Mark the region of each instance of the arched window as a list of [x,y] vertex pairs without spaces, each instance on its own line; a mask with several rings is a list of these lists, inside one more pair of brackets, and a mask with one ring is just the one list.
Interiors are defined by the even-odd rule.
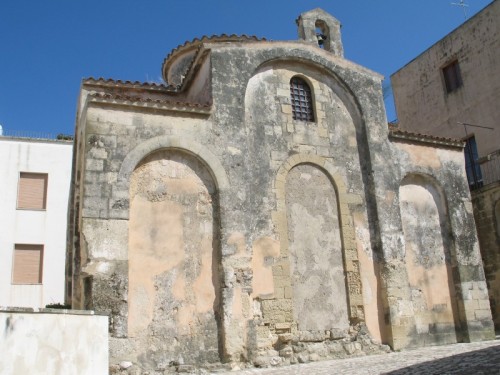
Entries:
[[314,112],[313,107],[311,90],[308,84],[302,79],[298,77],[293,77],[290,81],[290,90],[293,119],[297,120],[313,122],[315,121],[314,116]]

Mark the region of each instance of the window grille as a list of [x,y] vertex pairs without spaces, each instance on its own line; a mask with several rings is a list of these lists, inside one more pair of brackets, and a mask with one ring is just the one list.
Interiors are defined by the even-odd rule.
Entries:
[[293,119],[298,120],[311,122],[315,122],[312,100],[311,90],[308,84],[304,80],[297,77],[293,77],[290,82],[290,90],[291,100]]

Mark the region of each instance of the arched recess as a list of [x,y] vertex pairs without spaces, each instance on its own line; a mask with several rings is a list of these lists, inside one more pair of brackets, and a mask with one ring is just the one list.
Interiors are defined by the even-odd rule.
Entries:
[[[303,326],[307,330],[321,330],[327,328],[345,328],[345,324],[353,324],[360,321],[364,321],[364,313],[360,269],[354,235],[353,223],[347,202],[350,198],[341,176],[336,173],[333,164],[325,158],[308,154],[297,154],[287,159],[279,169],[276,177],[275,186],[278,210],[274,216],[274,220],[279,232],[280,242],[280,255],[282,260],[289,265],[286,269],[291,269],[286,284],[291,285],[293,292],[288,297],[285,293],[285,298],[293,299],[289,305],[293,307],[294,320],[299,319],[299,329]],[[318,247],[325,238],[311,238],[315,243],[299,250],[300,243],[293,243],[294,230],[290,228],[290,216],[297,218],[301,215],[305,219],[305,211],[301,214],[299,206],[297,211],[290,215],[290,193],[286,185],[290,183],[290,177],[295,180],[291,184],[298,183],[303,172],[314,174],[330,197],[330,202],[336,201],[329,207],[322,207],[331,225],[338,228],[326,242],[329,246],[327,251],[332,251],[331,245],[341,247],[336,254],[325,253],[325,248]],[[315,280],[307,280],[307,284],[318,286],[331,281],[337,284],[326,292],[333,293],[343,287],[344,291],[340,295],[324,296],[328,298],[333,297],[337,304],[342,304],[342,298],[347,306],[345,310],[340,307],[339,315],[346,314],[346,320],[342,317],[330,319],[320,310],[314,310],[315,306],[308,306],[314,309],[310,311],[302,308],[307,301],[306,291],[301,287],[293,284],[293,279],[300,280],[302,271],[295,268],[308,255],[317,257],[314,262],[320,272],[312,276]],[[340,279],[344,282],[339,282],[338,277],[328,272],[323,272],[324,279],[320,280],[321,268],[330,264],[335,272],[343,272]],[[320,214],[315,217],[311,217],[311,223],[322,224],[323,219]],[[274,275],[274,284],[283,283],[283,274]],[[323,319],[321,327],[314,323],[308,318]],[[309,250],[318,251],[314,254],[296,253]],[[316,237],[321,237],[320,228],[316,228]],[[307,244],[307,238],[303,238],[302,244]],[[337,256],[337,259],[331,259],[330,255]],[[296,224],[308,226],[306,222]],[[323,257],[326,264],[320,264]],[[322,301],[324,306],[329,306],[326,302]],[[339,235],[338,241],[333,236]],[[292,173],[296,167],[296,173]]]
[[[314,81],[319,82],[327,87],[338,99],[340,106],[335,108],[320,106],[328,110],[315,113],[319,124],[324,117],[326,112],[330,114],[338,112],[341,107],[346,112],[342,121],[330,121],[327,126],[335,127],[330,132],[334,143],[354,145],[353,152],[344,152],[339,155],[333,155],[338,165],[359,164],[359,174],[351,174],[356,178],[360,177],[360,191],[355,192],[365,197],[371,245],[371,250],[383,249],[380,239],[380,229],[377,211],[377,204],[373,192],[376,191],[373,176],[369,171],[373,171],[372,160],[363,110],[367,108],[367,104],[362,105],[354,90],[361,82],[352,82],[352,68],[345,69],[343,59],[334,64],[317,54],[313,61],[310,54],[296,49],[288,49],[287,54],[269,53],[266,58],[250,75],[245,94],[245,123],[254,125],[250,131],[264,127],[274,121],[278,124],[283,124],[287,113],[291,113],[291,107],[288,101],[288,80],[295,75],[308,78],[314,92],[320,91]],[[272,91],[276,81],[275,72],[281,69],[288,70],[291,74],[286,81],[282,80],[277,92]],[[366,77],[362,74],[356,76],[366,84],[375,86],[374,80],[382,78],[375,73],[366,73]],[[279,141],[285,140],[288,129],[283,128]],[[350,128],[354,129],[353,136],[355,140],[351,139]],[[378,258],[383,260],[384,254],[377,254]],[[331,97],[326,97],[327,101],[331,104]],[[385,139],[382,133],[380,139]]]
[[128,194],[128,189],[130,177],[139,162],[152,153],[164,149],[176,149],[195,156],[204,162],[214,181],[219,192],[225,191],[229,186],[229,181],[223,166],[218,159],[208,148],[197,142],[178,136],[165,135],[152,138],[141,143],[128,153],[123,161],[118,174],[115,190],[117,196],[122,196]]
[[187,363],[212,363],[220,361],[222,353],[222,314],[221,293],[219,204],[218,189],[211,172],[205,163],[191,153],[187,153],[176,148],[169,148],[150,153],[139,162],[130,174],[130,200],[128,262],[129,267],[128,282],[128,336],[148,348],[148,357],[155,360],[166,357],[177,360],[181,358]]
[[456,262],[454,246],[449,219],[445,194],[438,182],[432,176],[420,174],[408,174],[401,182],[399,190],[399,202],[405,246],[405,262],[412,301],[416,332],[415,340],[419,340],[422,345],[453,343],[459,341],[458,331],[459,325],[459,311],[455,283],[453,279],[453,266]]
[[[250,79],[260,73],[271,70],[276,67],[285,67],[294,70],[294,67],[298,67],[296,75],[310,82],[308,77],[301,72],[304,68],[308,68],[309,74],[312,73],[311,77],[315,78],[324,83],[338,96],[347,109],[353,121],[357,133],[362,134],[364,131],[363,126],[364,124],[362,107],[357,97],[339,73],[328,68],[328,61],[323,61],[322,57],[318,56],[318,61],[312,60],[308,57],[304,56],[284,55],[280,54],[279,56],[274,56],[263,62],[251,73]],[[245,100],[251,99],[251,96],[246,95]],[[248,103],[244,107],[249,108]]]

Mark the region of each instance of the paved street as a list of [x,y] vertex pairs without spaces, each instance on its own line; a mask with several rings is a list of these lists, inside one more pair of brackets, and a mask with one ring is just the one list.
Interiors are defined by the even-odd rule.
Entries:
[[275,375],[308,374],[314,375],[337,374],[347,375],[352,374],[360,375],[373,374],[403,375],[414,374],[472,374],[476,375],[487,374],[500,374],[500,340],[486,342],[448,345],[406,351],[384,355],[369,356],[340,360],[317,362],[278,368],[262,369],[253,369],[223,373],[234,375]]

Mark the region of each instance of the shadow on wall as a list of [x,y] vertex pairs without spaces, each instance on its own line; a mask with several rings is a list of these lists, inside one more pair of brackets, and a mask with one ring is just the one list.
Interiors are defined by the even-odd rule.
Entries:
[[383,374],[390,375],[425,374],[487,374],[498,374],[500,366],[500,344],[496,346],[484,349],[452,356],[436,360],[425,362],[389,372]]

